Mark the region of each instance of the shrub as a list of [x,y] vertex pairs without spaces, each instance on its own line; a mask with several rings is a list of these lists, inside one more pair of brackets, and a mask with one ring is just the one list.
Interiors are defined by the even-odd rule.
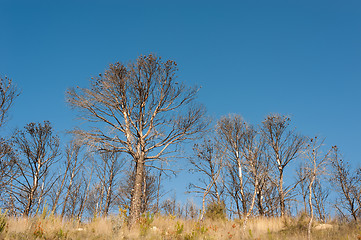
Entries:
[[206,209],[205,216],[206,218],[214,220],[219,219],[224,220],[222,219],[226,219],[225,206],[226,205],[222,202],[220,203],[215,202],[208,204]]

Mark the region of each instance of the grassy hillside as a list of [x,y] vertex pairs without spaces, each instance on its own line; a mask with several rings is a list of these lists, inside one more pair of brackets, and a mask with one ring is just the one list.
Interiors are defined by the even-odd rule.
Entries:
[[[74,220],[64,220],[55,216],[41,216],[30,218],[20,218],[6,217],[2,215],[0,223],[1,239],[93,239],[255,239],[268,239],[272,240],[285,239],[307,239],[307,218],[303,216],[296,218],[260,218],[250,219],[245,229],[243,229],[242,221],[238,220],[205,220],[201,222],[194,220],[186,220],[171,216],[152,216],[150,215],[142,217],[137,226],[130,230],[126,225],[124,218],[120,215],[107,218],[96,218],[90,221],[81,223]],[[315,223],[313,230],[313,239],[361,239],[361,225],[352,223],[342,224],[331,220],[329,224],[325,224]]]

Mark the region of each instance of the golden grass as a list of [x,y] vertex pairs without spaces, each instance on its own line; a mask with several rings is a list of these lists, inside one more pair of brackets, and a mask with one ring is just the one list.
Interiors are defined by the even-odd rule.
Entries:
[[[46,218],[37,217],[31,218],[12,218],[10,217],[6,219],[6,227],[0,235],[0,239],[70,239],[134,239],[222,239],[251,239],[256,240],[267,239],[271,240],[286,239],[306,239],[305,223],[308,219],[292,218],[285,219],[277,218],[250,218],[244,232],[241,220],[205,220],[201,222],[194,220],[186,220],[170,216],[157,216],[153,217],[149,215],[147,217],[143,217],[135,227],[131,229],[128,228],[121,217],[97,218],[85,223],[79,223],[73,220],[64,220],[55,216],[50,216]],[[332,228],[322,229],[313,228],[313,239],[350,239],[361,240],[361,224],[342,224],[332,223]],[[315,223],[315,227],[319,224]]]

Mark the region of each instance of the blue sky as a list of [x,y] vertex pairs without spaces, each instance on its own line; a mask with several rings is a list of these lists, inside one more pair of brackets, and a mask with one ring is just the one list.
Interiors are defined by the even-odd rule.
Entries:
[[0,0],[0,74],[10,76],[23,91],[11,112],[11,118],[4,133],[33,121],[50,120],[59,133],[80,124],[74,120],[76,115],[66,104],[64,94],[67,88],[75,86],[87,87],[90,77],[104,71],[110,63],[135,59],[141,54],[155,53],[164,58],[175,60],[180,67],[179,78],[188,84],[202,86],[198,99],[207,107],[209,114],[215,118],[232,113],[240,114],[250,123],[259,124],[268,113],[289,114],[298,131],[306,135],[319,135],[327,138],[326,144],[338,146],[347,160],[359,165],[361,153],[361,43],[361,1],[306,0],[302,1],[291,0],[208,1],[32,1]]

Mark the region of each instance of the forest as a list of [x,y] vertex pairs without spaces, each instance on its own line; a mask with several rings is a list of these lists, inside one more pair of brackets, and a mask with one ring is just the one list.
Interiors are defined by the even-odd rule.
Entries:
[[[82,88],[75,85],[66,91],[65,97],[69,107],[80,116],[79,126],[68,132],[69,140],[61,140],[50,121],[32,122],[20,129],[15,129],[12,135],[0,137],[0,232],[3,239],[278,239],[342,239],[361,239],[361,166],[355,166],[345,159],[337,145],[326,146],[323,136],[306,136],[299,132],[289,116],[279,113],[268,113],[261,123],[247,123],[241,115],[231,113],[218,119],[212,119],[207,113],[205,105],[196,101],[200,87],[189,86],[177,78],[178,68],[176,62],[150,54],[125,63],[118,62],[110,65],[105,72],[90,79],[88,87]],[[3,75],[0,80],[0,128],[6,128],[14,103],[21,92],[16,80]],[[196,177],[197,181],[190,182],[186,194],[187,202],[182,202],[165,190],[164,185],[179,172],[174,166],[177,161],[188,167],[187,171]]]

